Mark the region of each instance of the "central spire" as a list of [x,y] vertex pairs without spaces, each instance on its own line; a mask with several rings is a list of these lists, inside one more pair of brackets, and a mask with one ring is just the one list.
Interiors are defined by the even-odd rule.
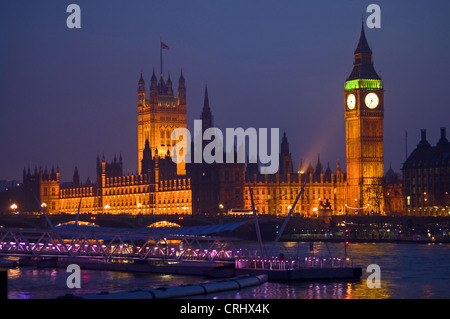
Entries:
[[213,118],[209,104],[209,100],[207,87],[205,84],[205,90],[204,103],[201,115],[202,125],[202,127],[204,130],[208,128],[213,127]]
[[372,54],[372,52],[370,48],[365,35],[364,24],[363,22],[361,28],[361,33],[359,42],[355,51],[355,55],[359,53],[363,53]]
[[365,35],[364,24],[362,24],[360,38],[356,49],[354,52],[354,66],[352,71],[350,75],[346,80],[349,81],[359,79],[370,79],[381,80],[374,68],[372,58],[372,52],[369,45]]

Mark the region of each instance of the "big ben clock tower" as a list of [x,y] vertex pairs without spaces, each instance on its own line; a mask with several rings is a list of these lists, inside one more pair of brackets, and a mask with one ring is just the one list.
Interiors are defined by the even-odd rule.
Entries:
[[372,58],[372,52],[367,41],[364,30],[364,25],[362,25],[360,39],[354,54],[354,64],[352,72],[346,81],[345,92],[346,149],[347,171],[347,205],[349,213],[366,213],[372,211],[382,213],[384,209],[383,189],[381,184],[384,174],[383,126],[384,108],[384,92],[382,82],[374,68]]

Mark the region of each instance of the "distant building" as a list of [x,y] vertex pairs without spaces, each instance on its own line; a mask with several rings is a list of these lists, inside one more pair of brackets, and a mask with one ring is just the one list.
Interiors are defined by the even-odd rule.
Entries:
[[402,169],[403,173],[403,185],[404,207],[408,215],[429,216],[449,216],[450,212],[450,143],[446,137],[446,130],[443,126],[440,131],[441,135],[439,140],[435,146],[431,146],[426,137],[426,130],[421,130],[421,139],[415,150],[409,156],[405,162]]
[[384,201],[385,211],[387,215],[403,215],[404,212],[402,180],[398,173],[394,172],[391,166],[384,177],[383,187],[384,191]]

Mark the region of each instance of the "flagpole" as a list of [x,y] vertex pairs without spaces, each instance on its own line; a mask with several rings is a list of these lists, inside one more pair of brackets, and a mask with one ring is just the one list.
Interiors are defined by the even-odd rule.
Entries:
[[163,74],[162,61],[162,37],[160,37],[160,64],[161,74],[160,72],[161,76]]

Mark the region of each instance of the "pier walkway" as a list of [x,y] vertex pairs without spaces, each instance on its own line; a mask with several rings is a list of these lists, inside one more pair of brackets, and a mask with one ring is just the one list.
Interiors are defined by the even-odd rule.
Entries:
[[221,225],[158,229],[124,229],[93,227],[84,227],[77,225],[68,225],[69,227],[55,227],[48,229],[34,229],[0,228],[0,256],[58,257],[83,258],[109,260],[150,260],[154,259],[171,260],[233,261],[246,252],[235,248],[231,240],[225,237],[211,236],[213,234],[235,229],[246,222],[239,222]]

